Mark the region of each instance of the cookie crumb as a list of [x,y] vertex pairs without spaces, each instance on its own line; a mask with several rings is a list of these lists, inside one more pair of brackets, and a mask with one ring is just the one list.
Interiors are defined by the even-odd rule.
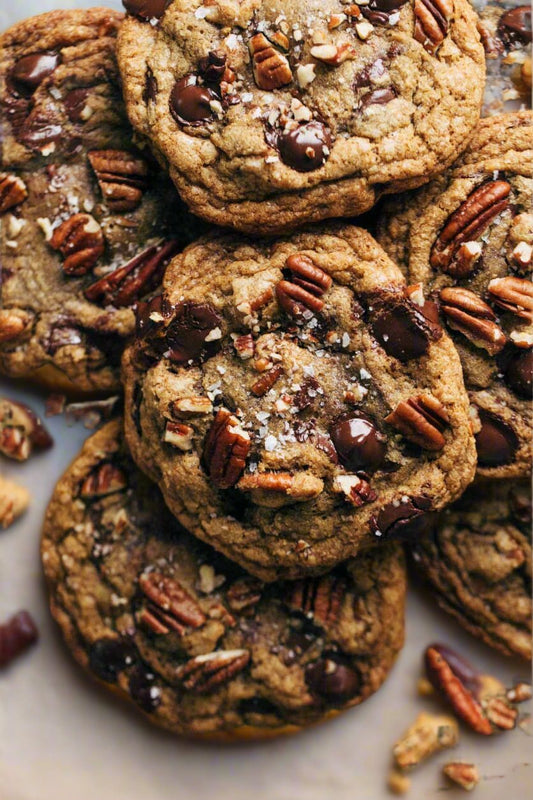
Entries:
[[409,791],[411,782],[408,776],[397,770],[391,770],[388,777],[387,786],[390,792],[396,795],[401,795],[405,794]]

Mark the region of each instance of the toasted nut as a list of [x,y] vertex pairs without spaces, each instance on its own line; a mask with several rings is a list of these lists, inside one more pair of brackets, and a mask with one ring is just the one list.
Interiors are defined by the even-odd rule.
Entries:
[[206,618],[197,602],[181,585],[178,581],[156,572],[151,572],[142,574],[139,580],[139,586],[144,595],[151,602],[140,612],[139,620],[154,633],[161,634],[167,634],[173,631],[183,635],[187,628],[199,628],[205,623]]
[[0,309],[0,342],[9,341],[18,337],[28,326],[31,320],[30,316],[27,312],[20,310]]
[[458,742],[459,732],[456,720],[449,716],[421,713],[395,745],[393,749],[393,754],[396,765],[401,768],[413,767],[433,754],[443,749],[455,746]]
[[250,40],[249,47],[252,58],[254,77],[258,87],[265,90],[270,91],[280,88],[285,85],[289,84],[292,80],[292,73],[288,60],[267,38],[263,33],[256,33]]
[[447,34],[449,26],[449,21],[453,13],[453,0],[415,0],[414,8],[415,12],[415,23],[414,38],[421,43],[428,52],[435,53]]
[[10,209],[22,203],[27,197],[27,187],[20,177],[9,174],[0,176],[0,214],[3,214]]
[[254,382],[250,388],[250,391],[257,397],[264,396],[274,385],[284,372],[282,365],[277,365],[261,376],[258,380]]
[[448,287],[440,291],[441,307],[450,328],[458,331],[471,341],[476,346],[486,350],[493,356],[502,350],[506,342],[505,334],[496,322],[496,316],[490,307],[477,295],[469,290],[457,287]]
[[185,414],[188,415],[205,415],[211,413],[213,409],[212,401],[206,396],[195,396],[182,397],[175,400],[170,403],[170,411],[173,415],[178,416]]
[[311,616],[316,624],[320,624],[322,627],[331,626],[338,622],[343,602],[347,594],[347,581],[340,576],[330,574],[325,576],[298,581],[290,582],[290,595],[287,602],[289,608],[299,611],[307,616]]
[[334,492],[343,494],[350,503],[357,507],[360,507],[365,504],[373,501],[377,498],[377,494],[371,487],[369,482],[356,475],[337,475],[334,480],[332,488]]
[[526,268],[531,264],[533,253],[533,248],[531,244],[521,241],[516,245],[512,251],[512,257],[516,264],[521,268]]
[[397,428],[406,438],[425,449],[433,451],[438,451],[444,447],[445,439],[442,432],[449,424],[449,417],[445,409],[439,401],[430,395],[423,394],[413,397],[399,403],[391,414],[386,417],[385,421]]
[[254,356],[255,346],[254,340],[251,334],[246,334],[236,338],[234,341],[234,346],[238,356],[243,360],[246,360]]
[[201,655],[191,659],[185,664],[176,670],[176,677],[185,689],[200,694],[207,693],[214,690],[231,679],[246,667],[250,660],[250,652],[241,648],[237,650],[223,650]]
[[226,593],[226,599],[231,610],[244,616],[252,615],[256,606],[260,601],[263,589],[263,584],[257,579],[250,576],[246,576],[235,581],[229,588]]
[[504,277],[491,280],[488,286],[489,296],[493,303],[504,310],[514,314],[519,317],[527,320],[533,323],[533,283],[523,278],[511,277]]
[[505,695],[496,695],[496,696],[485,698],[482,702],[483,711],[495,730],[512,730],[516,725],[518,714],[517,709],[513,707]]
[[473,790],[480,780],[478,771],[475,765],[470,763],[456,762],[448,762],[443,767],[443,774],[454,783],[460,786],[467,791]]
[[435,694],[435,690],[433,686],[429,680],[424,677],[420,677],[417,682],[417,691],[419,695],[423,697],[427,697],[431,696]]
[[0,476],[0,526],[4,529],[11,525],[28,507],[30,500],[29,492],[24,488],[12,481]]
[[316,313],[320,312],[324,306],[323,301],[301,287],[294,284],[294,283],[283,280],[276,285],[276,295],[279,303],[285,312],[291,316],[298,318],[307,312]]
[[521,703],[530,700],[532,696],[532,688],[530,684],[523,682],[519,682],[508,690],[506,694],[508,700],[513,703]]
[[70,217],[55,229],[50,240],[50,245],[53,249],[59,250],[64,257],[63,270],[68,275],[84,275],[93,268],[104,251],[104,236],[99,224],[90,214],[79,213]]
[[127,151],[116,150],[90,151],[88,158],[95,173],[103,196],[112,212],[125,212],[134,210],[140,204],[143,194],[147,187],[149,170],[146,161],[139,156]]
[[163,441],[171,445],[184,452],[192,449],[193,443],[194,429],[187,425],[180,423],[169,421],[167,421],[163,437]]
[[332,44],[320,44],[311,48],[310,52],[311,56],[318,60],[333,66],[337,66],[353,56],[355,52],[354,48],[349,43],[344,43],[339,46]]
[[120,468],[108,462],[106,462],[98,467],[85,478],[81,485],[80,494],[82,498],[89,499],[98,498],[118,492],[124,491],[128,485],[126,477]]
[[227,410],[222,408],[218,412],[205,440],[203,454],[204,464],[211,479],[218,488],[224,489],[236,484],[244,470],[251,443],[249,435],[240,427],[238,419]]
[[302,253],[295,253],[287,258],[285,266],[290,272],[291,282],[303,288],[307,291],[317,296],[323,295],[332,285],[332,278],[326,272],[316,265],[310,257]]
[[324,485],[322,480],[306,472],[287,473],[277,472],[265,472],[247,475],[242,478],[237,485],[238,489],[245,492],[250,492],[252,496],[252,501],[258,505],[275,508],[297,502],[304,502],[315,498],[323,491]]
[[53,441],[40,420],[28,406],[5,398],[0,398],[0,452],[10,458],[20,461],[26,460],[34,449],[47,449],[52,446]]

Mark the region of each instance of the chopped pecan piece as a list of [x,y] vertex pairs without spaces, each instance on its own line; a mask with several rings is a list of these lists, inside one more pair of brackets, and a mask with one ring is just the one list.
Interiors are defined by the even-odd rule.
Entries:
[[77,213],[66,220],[54,230],[50,243],[51,248],[60,251],[64,257],[63,270],[68,275],[84,275],[93,268],[104,251],[104,237],[100,225],[91,215],[84,213]]
[[250,576],[246,576],[237,580],[231,585],[226,594],[226,599],[231,610],[242,615],[247,616],[253,614],[255,607],[259,602],[261,598],[263,588],[263,584],[257,579]]
[[148,185],[149,170],[146,161],[139,156],[127,151],[115,150],[90,151],[88,157],[95,174],[103,196],[110,210],[114,212],[124,212],[131,211],[137,208]]
[[250,492],[252,496],[252,501],[259,505],[267,507],[279,507],[296,502],[304,502],[315,498],[323,491],[324,485],[321,479],[303,471],[294,473],[272,472],[254,473],[243,477],[237,485],[238,489],[245,492]]
[[338,620],[342,604],[347,592],[347,583],[344,578],[333,574],[299,581],[289,584],[291,591],[288,603],[290,608],[312,616],[315,623],[319,624],[324,627],[335,624]]
[[53,440],[35,413],[26,405],[0,397],[0,452],[10,458],[20,461],[26,460],[30,455],[33,449],[47,449],[53,445]]
[[448,762],[443,767],[443,772],[446,777],[453,782],[467,791],[473,790],[480,780],[478,770],[474,764],[461,762]]
[[368,481],[356,475],[337,475],[333,484],[333,491],[343,493],[348,501],[358,508],[377,499],[377,495]]
[[184,414],[189,415],[205,415],[211,413],[213,409],[212,401],[206,396],[194,396],[181,397],[171,402],[169,406],[170,412],[175,416],[179,416]]
[[177,669],[176,674],[177,678],[187,690],[200,694],[209,692],[214,690],[231,679],[246,667],[250,660],[250,652],[241,648],[236,650],[222,650],[198,656],[191,659],[185,664]]
[[397,429],[408,439],[424,449],[438,451],[444,447],[445,441],[442,431],[449,425],[449,418],[445,409],[437,399],[430,395],[423,394],[410,398],[406,401],[401,401],[391,413],[384,420]]
[[217,487],[223,489],[228,488],[236,484],[244,470],[251,443],[249,435],[240,427],[238,419],[227,410],[222,408],[218,412],[205,440],[203,455],[203,460],[210,478]]
[[514,277],[505,277],[491,280],[488,286],[488,292],[493,303],[504,310],[512,313],[519,317],[527,320],[533,323],[533,283],[526,279]]
[[457,252],[463,243],[477,239],[494,219],[508,206],[511,187],[506,181],[494,180],[483,184],[475,189],[449,218],[446,224],[440,233],[431,250],[430,263],[432,267],[457,277],[464,277],[470,273],[472,264],[461,264],[456,257]]
[[38,639],[38,630],[30,614],[26,611],[20,611],[5,623],[0,625],[0,668],[5,667]]
[[281,365],[278,365],[266,372],[256,381],[253,384],[250,388],[251,392],[257,397],[264,396],[274,385],[279,378],[283,374],[284,370]]
[[0,527],[4,529],[11,525],[26,509],[29,504],[30,498],[29,492],[25,489],[12,481],[0,476]]
[[89,286],[84,292],[85,298],[92,302],[99,302],[117,307],[129,306],[142,297],[155,289],[159,284],[165,269],[171,259],[180,249],[177,241],[172,240],[165,243],[151,246],[128,262]]
[[490,307],[477,295],[469,290],[457,287],[448,287],[441,290],[440,295],[441,307],[450,328],[458,331],[471,341],[475,346],[486,350],[490,355],[494,355],[501,351],[506,344],[506,336],[496,321],[496,316]]
[[190,426],[177,422],[167,421],[164,434],[163,435],[163,441],[185,452],[192,449],[193,443],[194,429]]
[[198,603],[181,585],[178,581],[155,572],[151,572],[142,574],[139,580],[139,587],[150,603],[141,610],[138,620],[156,634],[167,634],[173,631],[183,635],[187,628],[199,628],[205,623],[206,618]]
[[423,713],[419,714],[415,721],[396,744],[393,749],[393,755],[397,766],[403,769],[415,766],[433,754],[445,748],[453,747],[458,741],[459,733],[457,722],[453,717]]
[[244,334],[246,335],[238,336],[234,341],[234,346],[238,356],[243,360],[253,358],[255,349],[255,345],[254,340],[251,334]]
[[254,78],[258,87],[267,91],[272,91],[290,83],[292,79],[292,73],[288,60],[267,38],[263,33],[256,33],[250,40],[249,47],[252,58]]
[[515,729],[518,712],[504,694],[488,697],[481,701],[484,713],[494,729],[502,731]]
[[414,6],[415,16],[415,21],[414,38],[421,43],[428,52],[435,53],[443,41],[448,31],[449,25],[449,21],[454,11],[453,0],[415,0]]
[[27,327],[31,319],[30,315],[21,310],[0,309],[0,342],[9,341],[18,337]]
[[124,491],[127,487],[128,483],[125,474],[116,466],[110,462],[106,462],[95,469],[85,478],[81,486],[80,493],[82,498],[96,498],[103,497],[118,492]]
[[0,176],[0,214],[3,214],[10,209],[22,203],[27,197],[27,189],[25,184],[20,177],[10,174]]

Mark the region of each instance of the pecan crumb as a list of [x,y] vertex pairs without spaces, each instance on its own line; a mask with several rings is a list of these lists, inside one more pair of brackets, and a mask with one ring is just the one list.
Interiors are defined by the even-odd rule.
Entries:
[[443,773],[447,778],[467,791],[472,791],[479,782],[479,774],[476,766],[470,763],[456,762],[449,762],[443,766]]

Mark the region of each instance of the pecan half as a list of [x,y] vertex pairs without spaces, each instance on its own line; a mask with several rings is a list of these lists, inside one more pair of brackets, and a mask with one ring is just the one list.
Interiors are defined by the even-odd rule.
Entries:
[[291,591],[288,604],[291,609],[300,611],[304,614],[312,616],[315,623],[325,626],[335,624],[339,617],[343,601],[346,596],[348,586],[347,581],[342,577],[331,574],[324,576],[295,582],[290,584]]
[[34,449],[47,449],[53,445],[53,440],[35,413],[27,405],[4,398],[0,398],[0,451],[7,457],[20,461],[26,460]]
[[250,652],[241,648],[234,650],[222,650],[198,656],[191,659],[185,664],[177,669],[176,676],[179,682],[188,690],[199,694],[209,692],[214,690],[231,679],[246,667],[250,660]]
[[494,180],[483,184],[475,189],[449,218],[433,245],[430,256],[430,263],[432,267],[457,277],[464,277],[470,273],[473,263],[460,263],[456,257],[458,250],[463,243],[477,239],[494,219],[508,206],[511,187],[506,181]]
[[178,422],[166,421],[165,431],[163,435],[163,441],[171,445],[184,452],[191,450],[193,446],[194,429],[190,426]]
[[231,487],[236,484],[245,468],[247,458],[251,445],[250,436],[239,426],[239,420],[226,409],[222,408],[218,412],[205,440],[203,454],[203,460],[210,478],[217,487],[222,489]]
[[283,374],[284,370],[281,365],[277,365],[262,375],[258,380],[254,382],[250,388],[251,392],[257,397],[264,396],[274,385],[279,378]]
[[0,176],[0,214],[3,214],[10,209],[22,203],[28,197],[27,187],[20,177],[10,174]]
[[100,225],[91,215],[84,213],[77,213],[66,220],[54,230],[50,243],[52,248],[61,252],[64,257],[63,269],[66,274],[78,276],[86,274],[93,268],[104,251],[104,237]]
[[125,490],[128,484],[125,474],[116,466],[110,462],[106,462],[95,469],[85,478],[81,485],[80,494],[82,498],[95,498],[102,497]]
[[398,430],[408,439],[424,449],[438,451],[444,447],[445,441],[442,431],[449,425],[449,417],[445,409],[437,399],[430,395],[422,394],[400,402],[392,412],[384,420],[390,424]]
[[441,307],[449,327],[461,333],[472,342],[475,346],[486,350],[489,354],[494,355],[500,352],[506,344],[505,334],[496,321],[496,316],[490,307],[477,295],[469,290],[457,287],[448,287],[440,291]]
[[276,296],[280,305],[287,314],[296,318],[300,317],[308,312],[315,313],[319,313],[324,306],[324,302],[319,298],[302,287],[285,280],[281,280],[276,286]]
[[294,473],[272,472],[254,473],[243,477],[237,484],[237,489],[246,492],[250,492],[252,496],[252,501],[258,505],[276,508],[296,502],[305,502],[318,496],[323,490],[324,484],[321,479],[303,471]]
[[138,620],[156,634],[167,634],[173,631],[183,635],[187,628],[199,628],[205,623],[206,617],[196,601],[181,585],[178,581],[155,572],[148,572],[139,577],[139,587],[150,603],[141,610]]
[[244,616],[252,615],[256,606],[259,602],[261,598],[263,588],[263,584],[258,580],[250,576],[246,576],[237,580],[231,585],[226,593],[227,602],[231,610]]
[[426,50],[434,54],[443,41],[449,29],[449,21],[454,11],[453,0],[415,0],[414,6],[415,18],[414,38],[423,45]]
[[533,323],[533,283],[523,278],[511,277],[504,277],[491,280],[488,286],[488,290],[491,301],[500,308],[528,321]]
[[337,475],[334,481],[333,486],[333,492],[343,493],[347,500],[356,507],[360,507],[377,499],[377,495],[368,481],[356,475]]
[[286,261],[286,267],[290,272],[291,282],[303,288],[307,291],[317,296],[323,295],[332,285],[332,277],[315,264],[309,256],[301,253],[297,253],[288,257]]
[[292,79],[292,72],[287,58],[267,38],[263,33],[256,33],[249,42],[249,47],[252,59],[254,78],[258,87],[267,91],[272,91],[290,83]]
[[140,203],[144,192],[148,185],[149,170],[146,161],[139,156],[127,151],[115,150],[90,151],[88,157],[95,174],[103,196],[110,210],[114,212],[133,211]]
[[142,297],[155,289],[159,284],[165,269],[171,259],[180,249],[177,241],[173,240],[164,243],[151,246],[122,266],[90,285],[84,292],[85,298],[92,302],[101,302],[106,305],[121,307],[129,306]]

